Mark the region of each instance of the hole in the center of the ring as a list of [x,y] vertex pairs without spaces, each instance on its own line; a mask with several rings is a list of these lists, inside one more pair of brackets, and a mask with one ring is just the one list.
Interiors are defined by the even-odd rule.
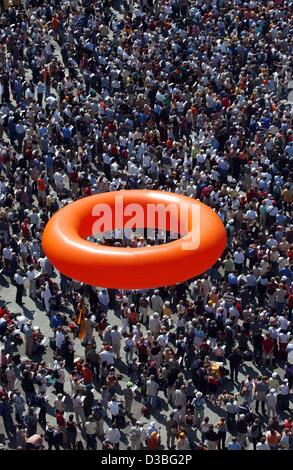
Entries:
[[170,243],[183,237],[179,234],[165,230],[155,229],[143,228],[141,229],[132,229],[116,230],[100,233],[102,232],[96,233],[86,239],[87,240],[100,245],[115,247],[136,248],[148,247]]

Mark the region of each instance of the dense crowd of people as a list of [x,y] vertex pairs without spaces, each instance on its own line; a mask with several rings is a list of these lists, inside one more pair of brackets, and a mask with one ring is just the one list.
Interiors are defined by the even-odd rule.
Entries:
[[[188,0],[92,1],[27,0],[2,3],[0,21],[0,248],[1,285],[0,333],[1,359],[0,413],[7,437],[1,448],[34,449],[97,449],[118,449],[122,442],[131,449],[255,450],[293,449],[292,407],[293,368],[290,342],[293,338],[292,251],[292,165],[293,149],[292,104],[286,100],[292,84],[293,1]],[[227,249],[208,273],[179,285],[143,291],[115,291],[84,285],[57,272],[41,249],[42,234],[47,221],[60,208],[74,200],[94,194],[121,189],[159,189],[199,199],[218,213],[227,231]],[[22,308],[29,296],[46,316],[51,333],[49,346],[42,331]],[[5,289],[15,289],[16,310],[5,303]],[[136,236],[130,242],[132,248],[160,242]],[[159,425],[156,418],[164,409],[166,420]],[[84,353],[79,358],[75,350],[81,345]],[[48,360],[50,349],[54,351],[53,362]],[[54,404],[47,397],[54,390]],[[211,409],[217,416],[216,421],[210,415]]]

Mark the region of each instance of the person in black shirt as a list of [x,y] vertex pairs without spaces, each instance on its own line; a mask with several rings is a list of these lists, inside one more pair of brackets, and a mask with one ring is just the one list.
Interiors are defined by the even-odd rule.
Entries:
[[231,380],[237,382],[238,382],[238,377],[239,367],[242,361],[242,357],[237,348],[234,348],[228,359],[229,359],[230,369]]
[[214,431],[214,425],[212,424],[210,424],[209,429],[206,434],[205,437],[205,441],[207,441],[208,449],[209,450],[216,450],[218,441],[218,436],[217,432]]
[[252,339],[253,347],[253,362],[256,364],[260,364],[262,360],[262,355],[263,351],[262,348],[262,344],[264,339],[262,335],[261,330],[258,330],[258,332],[254,334]]

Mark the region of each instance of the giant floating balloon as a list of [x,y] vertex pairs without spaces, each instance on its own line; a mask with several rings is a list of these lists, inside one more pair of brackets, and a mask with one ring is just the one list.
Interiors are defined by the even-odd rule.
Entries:
[[[44,231],[42,243],[44,251],[55,267],[64,274],[79,281],[92,285],[110,288],[131,289],[143,289],[175,284],[196,276],[208,270],[222,253],[226,245],[226,233],[221,220],[212,209],[198,201],[185,196],[167,192],[143,190],[126,190],[99,194],[84,198],[70,204],[58,211],[49,221]],[[168,243],[140,248],[111,247],[90,242],[85,239],[98,231],[102,233],[112,229],[127,229],[146,228],[164,230],[181,236]]]

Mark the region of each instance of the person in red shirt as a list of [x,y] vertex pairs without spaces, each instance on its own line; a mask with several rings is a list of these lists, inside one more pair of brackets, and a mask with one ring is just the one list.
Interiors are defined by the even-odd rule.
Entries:
[[150,436],[151,437],[148,437],[146,441],[147,447],[150,450],[157,450],[160,444],[160,437],[158,433],[156,432],[152,432]]
[[84,380],[84,383],[85,385],[90,384],[93,382],[93,374],[88,365],[89,364],[84,364],[84,366],[82,370],[82,376]]
[[272,338],[271,338],[269,334],[266,334],[265,339],[264,339],[262,344],[263,354],[263,364],[266,365],[267,361],[268,359],[269,361],[269,366],[272,367],[273,354],[274,348],[274,342]]
[[56,421],[59,429],[62,433],[63,440],[63,444],[66,445],[67,443],[67,434],[66,421],[64,417],[64,411],[57,411],[56,414]]
[[31,233],[30,232],[30,227],[28,219],[24,219],[24,220],[21,225],[21,229],[23,237],[27,240],[31,239],[30,238]]
[[287,430],[292,431],[293,429],[293,423],[291,418],[287,418],[289,419],[285,419],[284,424],[284,429],[289,429]]

